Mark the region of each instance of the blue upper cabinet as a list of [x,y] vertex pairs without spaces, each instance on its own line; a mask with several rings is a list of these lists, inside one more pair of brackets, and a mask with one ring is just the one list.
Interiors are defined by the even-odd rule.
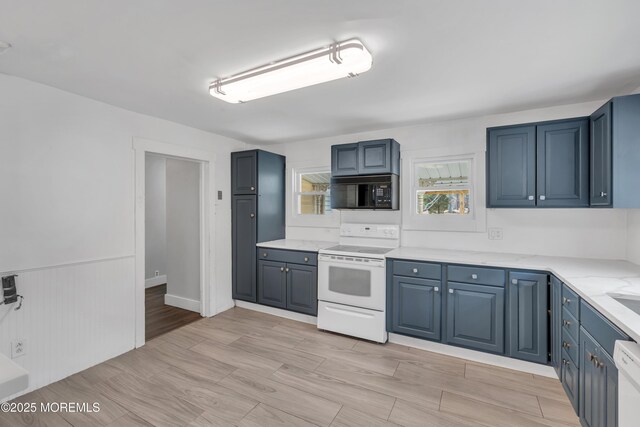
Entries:
[[524,272],[509,272],[509,281],[506,323],[508,330],[508,338],[509,342],[508,349],[510,356],[516,358],[544,364],[548,362],[547,313],[547,294],[548,284],[547,274]]
[[488,152],[487,187],[488,195],[487,199],[488,207],[535,207],[535,177],[536,155],[535,126],[521,126],[517,127],[497,128],[488,130]]
[[487,176],[487,206],[491,208],[507,207],[512,208],[539,207],[589,207],[589,127],[588,118],[574,119],[489,129],[487,147],[488,153]]
[[400,147],[398,142],[392,139],[380,139],[382,140],[362,141],[357,143],[336,145],[332,146],[332,176],[347,176],[362,175],[385,174],[399,174],[400,164]]
[[636,196],[637,184],[640,180],[640,129],[640,94],[613,98],[591,116],[591,159],[590,163],[591,181],[590,202],[592,207],[640,208],[640,198]]
[[585,118],[538,126],[537,130],[537,207],[589,207],[589,120]]
[[358,174],[358,156],[359,152],[357,143],[350,144],[335,145],[331,147],[332,153],[331,166],[332,176],[349,176]]
[[235,152],[231,154],[232,166],[231,164],[232,176],[232,194],[237,195],[256,194],[258,185],[257,179],[258,173],[257,162],[258,153],[255,149],[251,151]]

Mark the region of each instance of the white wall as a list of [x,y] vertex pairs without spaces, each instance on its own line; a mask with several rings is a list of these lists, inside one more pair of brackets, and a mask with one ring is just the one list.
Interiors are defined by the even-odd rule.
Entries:
[[[617,259],[625,259],[627,255],[627,210],[564,209],[526,210],[522,209],[487,209],[487,226],[503,228],[503,241],[489,241],[486,233],[403,230],[401,244],[412,246],[539,254]],[[361,140],[393,137],[401,144],[403,158],[411,155],[411,151],[429,149],[449,149],[456,146],[470,147],[474,150],[481,151],[486,149],[486,127],[588,115],[600,106],[603,102],[586,103],[513,113],[480,117],[416,126],[396,128],[342,136],[268,146],[270,150],[286,155],[288,168],[296,165],[315,166],[330,165],[330,145],[353,142]],[[293,227],[289,226],[287,230],[287,238],[303,238],[336,239],[338,235],[336,228]],[[382,217],[377,213],[341,212],[342,219],[346,222],[365,221],[373,219],[399,220],[399,216]],[[485,181],[475,184],[482,189],[485,185]],[[407,198],[408,194],[401,194],[401,198]],[[292,179],[287,181],[290,188]]]
[[0,74],[0,223],[0,274],[18,272],[18,289],[26,296],[22,311],[9,311],[7,307],[0,308],[0,352],[10,356],[10,343],[17,338],[26,339],[29,355],[15,360],[31,372],[31,389],[71,374],[134,347],[134,156],[131,138],[139,137],[214,151],[218,161],[211,169],[215,176],[217,189],[225,192],[223,201],[214,200],[216,237],[215,244],[215,273],[216,311],[231,306],[230,168],[230,151],[245,149],[244,143],[166,121],[135,113],[22,79]]
[[164,157],[151,154],[147,154],[145,165],[145,279],[154,279],[156,270],[161,277],[167,275],[166,216],[166,160]]
[[640,265],[640,209],[628,210],[628,232],[627,239],[628,237],[627,246],[628,260]]
[[176,297],[200,302],[200,172],[200,164],[195,162],[168,158],[166,162],[166,208],[167,250],[167,294]]

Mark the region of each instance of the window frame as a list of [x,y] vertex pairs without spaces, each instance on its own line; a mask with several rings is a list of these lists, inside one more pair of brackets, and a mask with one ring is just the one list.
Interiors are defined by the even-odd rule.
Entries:
[[[404,177],[402,185],[404,197],[402,203],[403,230],[479,232],[486,232],[486,209],[485,204],[486,190],[483,184],[485,180],[484,175],[486,167],[485,162],[485,151],[479,151],[472,148],[459,147],[455,149],[437,149],[406,151],[403,156],[403,167]],[[427,215],[418,213],[417,199],[417,192],[425,187],[418,187],[416,168],[418,164],[445,162],[455,162],[457,161],[469,161],[469,214],[459,215]]]
[[320,227],[324,228],[329,227],[339,227],[340,223],[339,211],[335,210],[331,210],[322,214],[302,214],[298,212],[298,197],[303,194],[311,194],[307,192],[300,191],[300,176],[305,174],[314,173],[327,173],[331,174],[331,169],[329,165],[323,166],[311,165],[308,163],[293,164],[287,168],[288,178],[287,192],[289,193],[287,199],[287,226],[310,227]]

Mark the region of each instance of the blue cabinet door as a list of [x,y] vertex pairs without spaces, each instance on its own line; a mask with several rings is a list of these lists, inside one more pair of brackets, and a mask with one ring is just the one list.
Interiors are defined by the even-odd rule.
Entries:
[[388,174],[390,173],[399,174],[399,166],[400,152],[399,145],[394,139],[382,139],[380,140],[362,141],[358,143],[358,174],[362,175],[373,174]]
[[488,173],[487,188],[488,194],[487,201],[488,207],[536,207],[535,197],[536,175],[536,126],[521,126],[519,127],[497,128],[488,130]]
[[441,334],[441,295],[440,288],[441,284],[439,280],[425,279],[398,276],[394,276],[392,294],[393,305],[392,310],[392,328],[393,332],[435,340],[440,340]]
[[231,153],[232,189],[232,194],[242,195],[243,194],[257,194],[257,151],[253,150],[249,151],[237,152]]
[[583,326],[580,331],[581,368],[580,385],[580,419],[583,427],[617,427],[617,390],[618,374],[617,369],[611,357],[590,334]]
[[547,323],[547,275],[540,273],[518,272],[509,271],[509,276],[507,323],[509,342],[508,350],[511,357],[534,362],[546,364],[548,360]]
[[611,109],[612,103],[609,102],[603,106],[591,115],[590,120],[590,186],[590,205],[598,207],[607,207],[612,205],[612,156]]
[[257,236],[256,213],[256,202],[257,196],[249,195],[242,196],[233,196],[232,201],[232,295],[234,299],[239,299],[254,302],[256,302],[256,250]]
[[293,264],[287,264],[285,269],[286,275],[286,308],[290,310],[312,315],[317,315],[317,267]]
[[332,176],[349,176],[358,174],[358,170],[359,162],[358,158],[359,154],[358,143],[353,143],[351,144],[347,144],[333,145],[331,148],[331,170]]
[[537,207],[589,207],[589,120],[585,118],[537,126]]
[[260,260],[258,263],[258,303],[286,309],[286,291],[287,279],[285,271],[286,264],[278,262]]
[[550,329],[551,337],[550,341],[551,349],[551,364],[554,368],[560,379],[561,376],[561,346],[562,322],[561,324],[562,315],[561,294],[562,284],[560,280],[553,275],[551,278],[551,325]]
[[448,282],[447,305],[447,343],[494,353],[504,354],[504,289],[500,287],[466,284],[454,282]]

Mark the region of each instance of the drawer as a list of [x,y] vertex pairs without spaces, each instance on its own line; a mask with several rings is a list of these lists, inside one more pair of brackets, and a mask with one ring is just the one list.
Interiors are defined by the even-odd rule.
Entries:
[[613,355],[615,342],[617,340],[629,340],[628,336],[587,303],[582,301],[580,309],[581,315],[581,324],[586,331],[592,336],[609,355]]
[[578,295],[566,285],[563,283],[562,290],[562,305],[569,313],[573,315],[575,319],[580,320],[579,305],[580,307],[580,299]]
[[495,286],[505,287],[505,270],[489,268],[469,266],[454,266],[448,265],[448,281]]
[[439,280],[441,279],[441,271],[442,269],[441,264],[420,262],[393,260],[393,274],[396,275]]
[[313,252],[293,251],[258,247],[257,252],[259,260],[268,260],[276,262],[281,262],[317,266],[317,253]]
[[580,354],[579,350],[578,341],[569,335],[566,330],[563,330],[562,335],[561,347],[566,354],[568,354],[576,366],[580,366],[579,360]]
[[579,381],[580,373],[578,367],[567,354],[565,351],[562,351],[561,370],[561,379],[563,387],[577,415],[578,412],[579,392]]
[[562,320],[561,324],[562,326],[562,330],[568,332],[571,337],[577,342],[579,339],[579,329],[580,325],[576,318],[564,307],[562,310]]

